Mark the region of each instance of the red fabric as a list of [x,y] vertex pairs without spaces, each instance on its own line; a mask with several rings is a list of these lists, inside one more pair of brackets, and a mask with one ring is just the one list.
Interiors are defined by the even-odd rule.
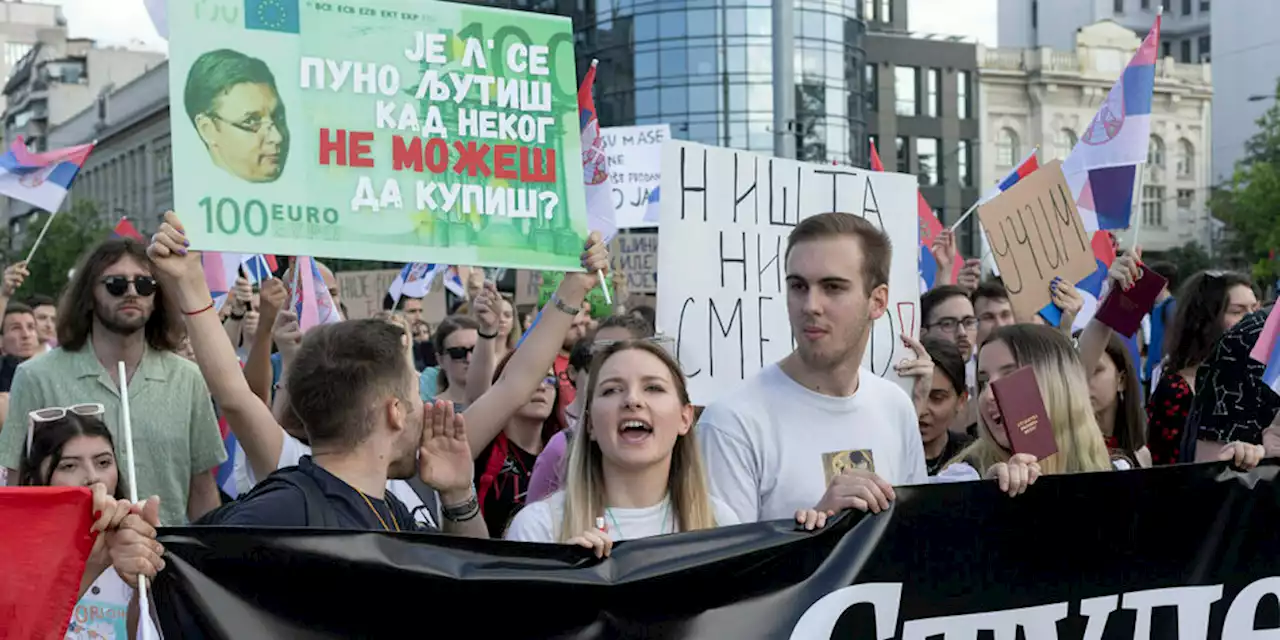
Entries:
[[27,640],[62,640],[69,623],[93,540],[90,534],[92,497],[88,487],[3,487],[0,491],[0,599],[0,637]]
[[144,239],[133,224],[126,218],[122,218],[114,229],[114,236],[129,238],[139,241],[144,241]]
[[[926,251],[931,251],[932,244],[935,237],[941,233],[943,227],[924,198],[923,194],[917,191],[917,214],[920,230],[920,246]],[[947,284],[953,284],[957,282],[959,273],[965,260],[957,248],[952,259],[952,268],[950,274],[945,274],[942,278]],[[870,147],[870,163],[872,171],[884,172],[885,170],[874,143]]]
[[569,379],[567,371],[569,363],[568,357],[562,354],[557,356],[554,362],[553,367],[558,383],[558,410],[562,419],[562,424],[567,424],[567,420],[565,420],[565,411],[569,405],[571,405],[575,399],[576,391]]

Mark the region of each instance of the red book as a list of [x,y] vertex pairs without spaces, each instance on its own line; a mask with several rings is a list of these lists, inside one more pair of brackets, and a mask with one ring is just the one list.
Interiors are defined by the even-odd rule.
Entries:
[[1041,395],[1034,372],[1029,365],[991,383],[993,393],[1001,414],[1013,453],[1023,453],[1035,456],[1037,460],[1042,460],[1058,452],[1051,423]]
[[64,637],[77,597],[86,562],[93,543],[90,533],[92,496],[86,487],[3,487],[0,493],[0,558],[0,637],[39,640],[59,640]]
[[1102,301],[1095,315],[1096,319],[1125,337],[1132,337],[1140,327],[1142,319],[1153,309],[1157,297],[1167,284],[1167,280],[1144,265],[1141,265],[1142,275],[1128,291],[1115,286]]

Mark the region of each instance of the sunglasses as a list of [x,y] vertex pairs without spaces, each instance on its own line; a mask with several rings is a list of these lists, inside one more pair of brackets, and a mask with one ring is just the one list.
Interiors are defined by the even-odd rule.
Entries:
[[29,421],[26,442],[27,451],[30,452],[35,425],[59,421],[66,417],[69,413],[84,417],[98,417],[105,413],[104,405],[97,403],[84,403],[63,407],[52,407],[40,409],[29,412]]
[[141,276],[134,278],[129,278],[125,276],[107,276],[101,280],[108,293],[116,297],[124,297],[131,283],[137,295],[144,297],[152,296],[157,291],[157,284],[155,279],[149,276]]
[[474,350],[474,347],[452,347],[445,349],[445,353],[452,359],[457,360],[467,359]]

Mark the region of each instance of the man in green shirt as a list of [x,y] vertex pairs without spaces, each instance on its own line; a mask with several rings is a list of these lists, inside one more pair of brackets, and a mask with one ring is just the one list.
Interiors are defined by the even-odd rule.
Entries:
[[25,444],[31,410],[97,402],[105,407],[103,418],[118,444],[117,457],[124,469],[127,457],[121,422],[121,405],[117,377],[119,361],[126,363],[139,496],[158,495],[161,499],[161,523],[171,526],[194,520],[220,504],[216,483],[211,471],[227,458],[206,384],[195,365],[172,352],[184,336],[180,315],[169,307],[158,290],[144,244],[125,238],[107,239],[85,257],[76,270],[57,318],[59,348],[22,364],[14,377],[8,415],[0,434],[0,467],[8,468],[10,484],[15,483]]

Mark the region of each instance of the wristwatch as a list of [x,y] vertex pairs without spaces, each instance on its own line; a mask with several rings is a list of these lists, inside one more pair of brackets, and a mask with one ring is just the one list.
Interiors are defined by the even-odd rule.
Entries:
[[573,307],[564,302],[558,295],[559,294],[553,292],[550,298],[550,303],[557,309],[562,312],[571,316],[576,316],[582,311],[581,307]]

